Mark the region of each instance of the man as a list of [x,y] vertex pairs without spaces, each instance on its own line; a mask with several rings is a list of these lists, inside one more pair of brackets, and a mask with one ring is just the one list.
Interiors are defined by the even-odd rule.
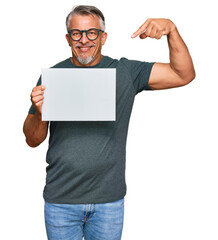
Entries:
[[[149,19],[132,35],[132,39],[138,36],[142,39],[149,37],[159,39],[165,34],[168,39],[170,58],[170,63],[152,63],[129,60],[125,58],[118,60],[102,55],[101,50],[107,39],[103,14],[97,8],[90,6],[77,6],[71,11],[66,20],[67,31],[66,38],[72,51],[72,57],[64,60],[53,67],[58,68],[116,68],[116,121],[99,121],[81,122],[77,121],[61,122],[50,122],[50,133],[49,146],[46,158],[48,164],[46,182],[43,194],[45,201],[45,220],[48,239],[54,240],[67,239],[81,240],[83,235],[85,239],[117,240],[121,239],[124,211],[124,197],[126,193],[125,174],[125,151],[128,126],[135,95],[143,90],[172,88],[186,85],[194,79],[195,73],[192,61],[189,52],[174,23],[168,19]],[[41,86],[41,77],[31,94],[32,105],[24,124],[24,133],[26,137],[27,144],[33,148],[43,142],[47,135],[49,123],[41,121],[41,115],[45,86]]]

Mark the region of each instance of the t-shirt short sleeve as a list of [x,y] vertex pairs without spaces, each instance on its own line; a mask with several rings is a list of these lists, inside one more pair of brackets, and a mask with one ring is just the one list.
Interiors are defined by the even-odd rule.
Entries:
[[[28,113],[31,114],[35,114],[35,110],[36,111],[34,107],[33,106],[32,104],[31,107],[29,109]],[[38,81],[36,86],[42,85],[41,84],[41,75]]]
[[149,80],[151,71],[153,66],[155,62],[146,62],[134,60],[129,60],[125,58],[122,58],[121,60],[126,66],[131,76],[133,83],[134,88],[137,94],[142,91],[145,90],[152,90],[150,86],[149,85]]

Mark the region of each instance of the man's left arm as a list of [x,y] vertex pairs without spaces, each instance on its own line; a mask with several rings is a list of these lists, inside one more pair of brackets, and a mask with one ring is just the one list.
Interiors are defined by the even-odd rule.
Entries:
[[155,63],[152,69],[149,81],[149,86],[154,90],[171,88],[183,86],[187,84],[192,81],[195,77],[195,72],[192,60],[187,47],[180,35],[175,24],[171,20],[167,19],[148,19],[132,36],[132,38],[139,36],[142,40],[148,37],[153,38],[160,39],[163,35],[167,35],[168,42],[170,54],[170,63]]

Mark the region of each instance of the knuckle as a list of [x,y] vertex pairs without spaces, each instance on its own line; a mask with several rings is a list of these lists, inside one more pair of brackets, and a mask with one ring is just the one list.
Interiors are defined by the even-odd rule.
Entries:
[[39,107],[42,103],[42,101],[40,101],[35,104],[35,105]]
[[35,91],[41,90],[41,85],[37,85],[39,86],[36,86],[32,89]]
[[152,24],[152,25],[156,22],[152,19],[150,19],[150,24]]
[[152,32],[148,31],[146,32],[146,36],[150,37],[151,33]]
[[37,96],[36,99],[36,101],[41,101],[43,97],[44,96]]
[[162,36],[162,32],[158,31],[157,35],[155,36],[158,37],[159,40]]
[[37,101],[37,100],[34,96],[32,99],[33,104],[34,103],[38,102]]
[[31,98],[37,97],[36,96],[36,95],[33,91],[31,94]]
[[42,96],[36,96],[32,98],[33,103],[35,103],[35,104],[39,102],[39,100],[40,102],[43,97],[44,96]]
[[150,29],[147,28],[145,31],[145,33],[146,35],[150,33]]

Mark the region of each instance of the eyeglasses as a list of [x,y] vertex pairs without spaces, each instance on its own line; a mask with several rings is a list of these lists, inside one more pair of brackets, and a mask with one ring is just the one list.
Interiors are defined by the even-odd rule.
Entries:
[[100,30],[102,33],[105,32],[99,29],[93,28],[90,29],[86,30],[82,30],[76,29],[68,30],[68,34],[70,35],[71,39],[75,41],[79,41],[82,37],[83,36],[83,32],[85,32],[87,37],[90,41],[96,40],[98,38]]

